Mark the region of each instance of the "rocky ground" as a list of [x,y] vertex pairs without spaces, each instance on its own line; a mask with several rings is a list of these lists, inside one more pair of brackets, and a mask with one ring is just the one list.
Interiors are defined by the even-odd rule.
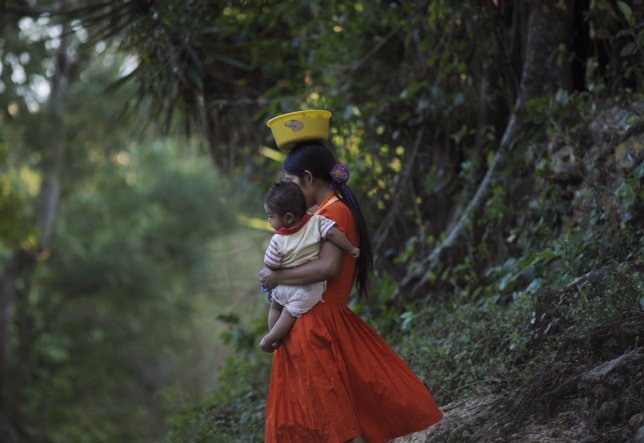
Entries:
[[448,443],[452,442],[537,443],[644,443],[644,347],[642,341],[644,337],[644,313],[608,330],[598,331],[592,339],[600,349],[619,346],[626,349],[619,355],[591,365],[584,363],[577,366],[569,362],[555,362],[536,377],[524,385],[500,392],[477,396],[454,402],[443,407],[444,419],[430,429],[405,437],[394,440],[394,443]]

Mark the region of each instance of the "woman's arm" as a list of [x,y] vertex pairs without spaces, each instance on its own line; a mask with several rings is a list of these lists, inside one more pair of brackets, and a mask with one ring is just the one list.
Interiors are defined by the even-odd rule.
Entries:
[[330,241],[323,241],[320,250],[319,258],[295,268],[285,269],[274,271],[264,267],[260,272],[260,280],[267,288],[271,289],[279,284],[294,285],[306,285],[322,281],[328,280],[336,276],[340,272],[343,251]]

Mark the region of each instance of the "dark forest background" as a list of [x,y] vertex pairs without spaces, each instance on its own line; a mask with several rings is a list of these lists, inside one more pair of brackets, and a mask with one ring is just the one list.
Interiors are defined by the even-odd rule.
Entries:
[[264,401],[271,359],[255,345],[265,330],[265,300],[256,283],[269,231],[263,219],[262,196],[280,170],[281,157],[264,122],[280,113],[321,107],[332,111],[331,140],[337,155],[351,170],[351,184],[367,214],[376,254],[374,282],[369,298],[352,305],[411,365],[448,413],[445,420],[423,438],[427,441],[563,441],[644,442],[644,291],[642,251],[644,246],[644,3],[640,0],[399,1],[5,0],[0,3],[0,436],[2,442],[183,442],[262,441]]

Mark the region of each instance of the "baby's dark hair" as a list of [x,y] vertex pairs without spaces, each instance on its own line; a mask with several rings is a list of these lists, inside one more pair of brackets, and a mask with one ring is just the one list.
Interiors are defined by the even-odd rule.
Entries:
[[281,181],[273,184],[266,194],[264,201],[267,208],[279,215],[282,216],[289,212],[295,215],[296,220],[300,220],[305,214],[307,210],[306,199],[302,191],[298,185],[292,182],[286,181]]

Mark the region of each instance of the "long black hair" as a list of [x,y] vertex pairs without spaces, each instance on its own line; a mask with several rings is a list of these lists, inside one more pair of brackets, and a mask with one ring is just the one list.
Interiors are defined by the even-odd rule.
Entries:
[[307,170],[316,178],[326,181],[337,197],[341,199],[350,209],[357,225],[360,253],[357,263],[357,269],[356,282],[359,296],[367,296],[369,277],[373,267],[373,255],[366,220],[355,197],[346,183],[340,184],[331,179],[331,170],[338,163],[331,151],[321,143],[316,141],[307,141],[295,145],[288,153],[283,164],[284,172],[302,178]]

